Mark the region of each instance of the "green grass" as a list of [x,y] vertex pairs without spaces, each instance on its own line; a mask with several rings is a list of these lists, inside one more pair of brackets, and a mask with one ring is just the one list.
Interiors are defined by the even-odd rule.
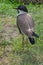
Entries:
[[[39,33],[40,38],[39,36],[39,39],[36,39],[35,37],[35,44],[33,45],[31,45],[28,39],[27,40],[25,35],[25,42],[24,40],[25,44],[24,48],[23,50],[22,41],[22,36],[20,35],[19,34],[17,27],[15,27],[16,23],[17,11],[12,8],[19,6],[18,5],[20,4],[16,4],[15,6],[10,4],[0,3],[0,65],[43,65],[43,5],[31,5],[33,4],[26,5],[28,9],[29,13],[30,13],[34,20],[35,26],[35,31],[38,35]],[[16,35],[18,36],[15,36]]]

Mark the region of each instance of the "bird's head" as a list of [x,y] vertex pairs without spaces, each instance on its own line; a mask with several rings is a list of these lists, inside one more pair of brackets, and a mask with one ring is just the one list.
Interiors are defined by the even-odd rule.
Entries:
[[21,10],[22,11],[29,13],[28,12],[28,8],[27,10],[26,6],[22,5],[20,5],[16,8],[19,14]]

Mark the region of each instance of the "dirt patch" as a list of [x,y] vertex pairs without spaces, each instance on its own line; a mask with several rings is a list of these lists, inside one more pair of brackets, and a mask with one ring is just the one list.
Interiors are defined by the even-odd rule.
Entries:
[[[1,34],[5,39],[6,40],[10,40],[12,38],[16,38],[18,35],[17,25],[14,23],[15,20],[16,22],[15,18],[9,17],[3,18],[5,17],[0,17],[1,21],[1,22],[0,26],[1,24],[0,28],[1,26],[0,35],[1,33],[0,38],[1,40]],[[11,23],[13,22],[14,24]]]

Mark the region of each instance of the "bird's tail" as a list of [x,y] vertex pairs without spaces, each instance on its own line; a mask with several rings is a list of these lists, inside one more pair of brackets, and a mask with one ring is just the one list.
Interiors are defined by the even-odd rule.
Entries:
[[35,44],[35,42],[34,38],[31,38],[30,36],[29,40],[31,44]]
[[[35,44],[35,39],[30,37],[29,36],[29,40],[31,44]],[[39,38],[39,34],[38,36],[34,31],[32,35],[32,36],[36,36],[34,37]]]
[[32,36],[36,36],[34,37],[39,38],[39,34],[38,36],[34,31],[32,35]]

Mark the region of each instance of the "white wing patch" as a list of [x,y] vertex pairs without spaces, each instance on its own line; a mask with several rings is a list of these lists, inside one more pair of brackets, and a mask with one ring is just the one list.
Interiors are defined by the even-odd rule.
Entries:
[[35,30],[33,28],[29,28],[27,31],[31,33]]

